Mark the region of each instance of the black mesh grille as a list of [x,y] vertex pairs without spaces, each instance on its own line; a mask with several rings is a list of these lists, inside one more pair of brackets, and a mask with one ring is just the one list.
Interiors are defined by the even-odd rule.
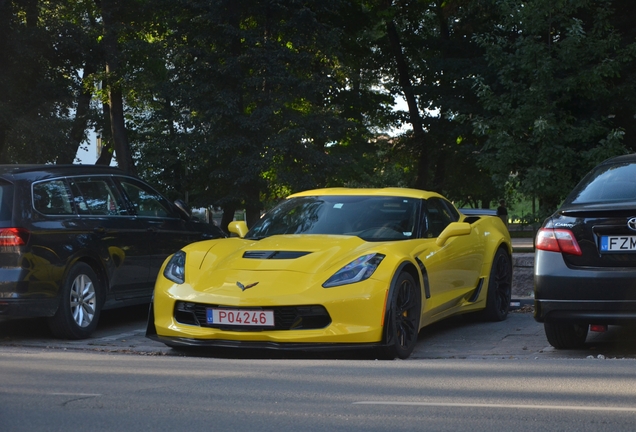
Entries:
[[[251,307],[249,308],[231,307],[216,305],[209,305],[186,302],[177,302],[175,306],[175,317],[176,321],[183,324],[227,330],[240,331],[283,330],[292,330],[315,329],[323,328],[327,326],[331,323],[331,319],[328,313],[324,307],[319,305],[297,306],[284,306],[260,308]],[[206,318],[206,312],[208,308],[218,308],[254,310],[266,309],[274,311],[274,327],[254,326],[226,326],[215,324],[208,324]]]

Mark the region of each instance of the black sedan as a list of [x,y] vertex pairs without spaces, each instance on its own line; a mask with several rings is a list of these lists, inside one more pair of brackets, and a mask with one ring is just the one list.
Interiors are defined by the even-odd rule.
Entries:
[[554,214],[546,220],[537,235],[534,276],[535,304],[535,320],[544,323],[545,333],[550,344],[558,349],[573,349],[582,347],[586,340],[589,329],[603,331],[609,325],[618,325],[636,322],[636,154],[610,158],[600,164],[584,177]]

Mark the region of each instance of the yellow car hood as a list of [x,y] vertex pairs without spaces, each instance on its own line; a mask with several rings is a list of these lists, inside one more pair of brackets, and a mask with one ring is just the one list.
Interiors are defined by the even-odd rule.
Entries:
[[214,244],[208,251],[201,264],[201,271],[212,270],[293,271],[303,273],[318,273],[350,257],[351,261],[379,244],[366,242],[358,237],[352,236],[306,235],[285,235],[283,236],[274,236],[257,241],[233,239],[225,239]]
[[187,249],[186,279],[190,286],[201,292],[215,292],[219,294],[227,290],[233,294],[237,294],[237,281],[246,286],[258,282],[258,288],[250,291],[255,293],[268,286],[274,286],[278,289],[293,281],[296,288],[292,291],[303,291],[313,286],[318,287],[344,266],[360,256],[376,252],[387,244],[367,242],[355,236],[311,235],[283,235],[271,237],[257,241],[234,238],[210,241],[211,245],[205,252],[199,248],[190,251]]

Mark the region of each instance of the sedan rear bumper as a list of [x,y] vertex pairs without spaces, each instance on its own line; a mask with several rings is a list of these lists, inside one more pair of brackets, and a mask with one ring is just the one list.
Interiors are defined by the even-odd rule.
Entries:
[[535,299],[535,308],[534,317],[538,322],[551,321],[561,321],[578,322],[584,324],[598,324],[617,325],[636,322],[636,301],[587,301],[565,300],[543,300]]
[[551,321],[563,321],[578,322],[582,324],[617,324],[636,322],[636,268],[571,268],[565,263],[561,254],[538,250],[535,255],[534,285],[535,301],[534,317],[538,322]]

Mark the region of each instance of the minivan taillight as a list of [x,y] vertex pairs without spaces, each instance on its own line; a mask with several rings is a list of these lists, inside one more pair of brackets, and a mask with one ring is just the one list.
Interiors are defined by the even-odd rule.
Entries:
[[4,247],[19,246],[25,245],[28,241],[29,235],[29,231],[25,229],[21,228],[0,228],[0,247]]
[[571,230],[561,229],[541,228],[538,232],[536,237],[535,248],[541,250],[556,252],[581,256],[582,254],[581,250]]

